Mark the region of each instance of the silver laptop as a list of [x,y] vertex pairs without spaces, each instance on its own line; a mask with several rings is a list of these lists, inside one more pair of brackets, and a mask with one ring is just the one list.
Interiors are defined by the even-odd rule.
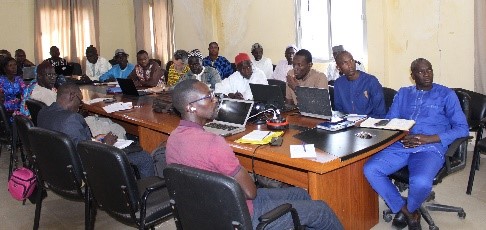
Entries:
[[22,68],[23,76],[22,76],[24,80],[30,80],[35,79],[36,76],[35,75],[36,66],[31,66],[33,67],[24,67]]
[[301,114],[301,115],[323,119],[332,119],[333,113],[331,106],[329,92],[327,89],[316,88],[306,87],[297,86],[295,92],[296,90],[297,102],[298,100],[297,106]]
[[245,131],[245,127],[253,105],[253,101],[240,100],[224,98],[221,102],[219,106],[219,110],[216,119],[211,122],[204,125],[204,130],[223,136],[228,136]]

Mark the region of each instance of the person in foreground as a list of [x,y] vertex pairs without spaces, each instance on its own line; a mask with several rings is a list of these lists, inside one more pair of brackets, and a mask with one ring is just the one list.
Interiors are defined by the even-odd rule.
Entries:
[[[433,83],[433,71],[431,63],[427,59],[419,58],[411,63],[411,77],[415,82],[415,86],[404,87],[399,90],[388,113],[386,119],[399,118],[412,120],[416,122],[407,136],[371,157],[364,167],[364,173],[371,186],[385,201],[393,213],[397,213],[393,221],[395,227],[402,228],[408,225],[409,229],[421,229],[419,208],[429,195],[432,189],[433,179],[445,161],[444,156],[448,147],[455,139],[468,136],[468,125],[458,99],[454,91],[444,86]],[[406,166],[408,166],[410,178],[408,197],[405,201],[387,176]]]
[[[75,146],[81,141],[92,140],[91,132],[85,120],[82,115],[78,113],[79,108],[82,103],[82,94],[78,86],[72,83],[65,83],[58,88],[56,101],[51,105],[40,110],[38,116],[38,125],[39,127],[64,133],[69,136]],[[136,165],[140,172],[141,177],[146,177],[154,175],[153,161],[150,155],[143,151],[136,151],[127,154],[127,158],[132,164]],[[101,142],[112,146],[117,140],[117,136],[111,133],[105,134],[101,134],[93,137],[94,141]]]
[[[169,165],[175,163],[223,174],[233,178],[239,183],[247,199],[247,203],[252,220],[253,228],[257,226],[259,217],[266,212],[284,203],[289,203],[298,211],[301,223],[311,229],[344,229],[334,213],[324,202],[311,200],[306,191],[300,188],[289,188],[257,189],[245,168],[241,166],[232,149],[221,136],[207,132],[203,128],[204,124],[214,119],[218,111],[218,100],[210,91],[207,85],[195,79],[189,79],[179,83],[174,89],[172,96],[173,104],[181,114],[182,118],[178,126],[170,135],[167,142],[166,158]],[[267,229],[288,229],[293,226],[291,216],[287,214],[271,224]]]
[[339,70],[345,77],[341,77],[336,80],[334,86],[334,102],[335,110],[350,114],[356,114],[367,115],[376,118],[382,118],[386,115],[383,90],[381,85],[376,77],[356,68],[356,63],[352,55],[347,51],[341,51],[336,58],[337,67]]

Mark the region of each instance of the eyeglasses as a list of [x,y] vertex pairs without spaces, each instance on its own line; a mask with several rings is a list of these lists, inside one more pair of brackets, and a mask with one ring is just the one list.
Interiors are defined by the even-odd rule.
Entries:
[[45,76],[50,79],[55,79],[59,76],[55,73],[46,73]]
[[190,104],[203,100],[207,99],[214,100],[212,99],[216,98],[213,92],[212,92],[206,96],[190,102],[187,104]]

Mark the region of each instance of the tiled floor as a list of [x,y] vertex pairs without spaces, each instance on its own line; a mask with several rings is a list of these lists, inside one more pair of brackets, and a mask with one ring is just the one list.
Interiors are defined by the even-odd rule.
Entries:
[[[469,157],[469,162],[467,168],[446,178],[443,182],[434,188],[436,192],[436,201],[441,203],[462,206],[465,210],[467,214],[466,219],[459,219],[456,214],[450,213],[434,212],[430,213],[441,230],[472,229],[485,229],[486,223],[486,159],[482,160],[481,170],[476,173],[476,179],[472,195],[466,195],[465,190],[469,173],[471,157]],[[8,154],[4,149],[0,158],[0,229],[32,229],[34,215],[35,205],[28,202],[24,206],[19,202],[10,197],[6,187],[6,182],[8,166]],[[64,200],[50,192],[43,204],[40,225],[40,229],[84,229],[84,207],[83,203]],[[135,229],[119,223],[102,211],[98,211],[95,227],[97,229]],[[381,218],[381,211],[387,207],[381,199],[380,201],[380,221],[372,230],[391,229],[391,223],[386,223]],[[171,230],[175,229],[174,221],[171,219],[156,227],[156,229],[163,230]],[[426,223],[422,220],[423,228],[427,230]]]

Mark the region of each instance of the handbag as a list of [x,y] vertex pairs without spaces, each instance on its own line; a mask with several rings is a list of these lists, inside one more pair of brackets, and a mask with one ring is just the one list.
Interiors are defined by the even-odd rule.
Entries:
[[25,199],[30,197],[35,189],[37,182],[35,173],[30,169],[23,167],[21,167],[14,170],[8,182],[8,190],[14,199],[21,201],[24,201]]

